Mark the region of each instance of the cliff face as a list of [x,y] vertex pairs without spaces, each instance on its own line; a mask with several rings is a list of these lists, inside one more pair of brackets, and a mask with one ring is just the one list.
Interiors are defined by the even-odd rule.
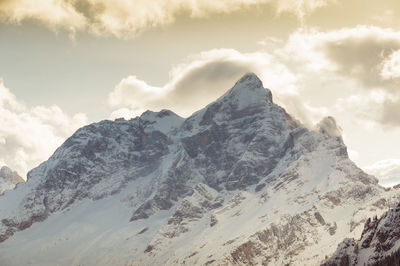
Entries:
[[324,265],[336,265],[340,263],[342,265],[400,265],[400,204],[383,214],[378,220],[376,215],[373,219],[369,219],[365,222],[364,229],[359,240],[349,239],[344,240],[338,247],[333,256],[327,260]]

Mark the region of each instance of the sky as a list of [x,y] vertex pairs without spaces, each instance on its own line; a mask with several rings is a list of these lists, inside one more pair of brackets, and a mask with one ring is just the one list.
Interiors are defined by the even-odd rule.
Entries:
[[231,87],[245,72],[255,72],[261,79],[265,87],[271,89],[275,101],[306,126],[312,129],[324,116],[333,116],[342,129],[342,134],[351,158],[360,166],[367,168],[386,160],[398,161],[400,154],[400,3],[396,0],[377,1],[347,0],[152,0],[0,0],[0,165],[7,165],[22,175],[48,158],[62,142],[81,126],[104,119],[129,118],[139,115],[146,110],[169,109],[185,117],[216,99]]

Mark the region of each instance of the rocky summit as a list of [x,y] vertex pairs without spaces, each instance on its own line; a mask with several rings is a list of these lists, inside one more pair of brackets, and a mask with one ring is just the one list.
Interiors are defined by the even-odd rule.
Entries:
[[379,219],[376,215],[371,219],[367,219],[364,225],[364,229],[361,234],[360,238],[356,240],[353,238],[347,238],[341,243],[339,245],[336,251],[329,260],[326,261],[323,266],[348,265],[372,265],[381,266],[387,265],[396,266],[400,265],[400,204],[385,213]]
[[18,183],[23,182],[24,182],[24,178],[23,180],[22,177],[19,176],[17,172],[13,171],[9,168],[6,166],[2,166],[4,167],[0,168],[0,195],[4,193],[6,190],[10,190],[14,188]]
[[83,127],[71,136],[48,160],[29,172],[27,182],[0,197],[0,264],[5,265],[285,265],[319,265],[332,255],[343,239],[359,236],[368,217],[381,214],[399,202],[400,190],[380,187],[376,178],[365,173],[350,160],[338,126],[332,117],[324,118],[314,130],[307,129],[273,101],[271,91],[265,88],[257,76],[250,73],[245,75],[229,90],[217,100],[185,119],[168,110],[157,112],[148,111],[131,120],[104,121]]

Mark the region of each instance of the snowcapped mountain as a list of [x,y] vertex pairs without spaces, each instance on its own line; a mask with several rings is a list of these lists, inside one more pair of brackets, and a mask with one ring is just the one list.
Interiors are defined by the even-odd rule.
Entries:
[[355,237],[360,234],[368,217],[380,214],[400,201],[400,190],[380,187],[376,178],[365,173],[350,160],[334,118],[328,117],[319,123],[316,130],[309,130],[303,127],[282,108],[273,103],[271,92],[264,88],[258,77],[251,73],[245,75],[223,96],[185,120],[170,111],[146,112],[133,120],[102,121],[79,129],[45,162],[28,173],[28,181],[0,198],[0,263],[7,265],[230,265],[265,265],[317,265],[334,252],[338,244],[346,237]]
[[364,167],[364,170],[368,173],[375,176],[379,179],[379,183],[383,186],[388,187],[394,186],[400,184],[400,159],[386,159],[388,160],[383,160],[376,163],[368,167]]
[[396,266],[400,264],[400,204],[388,211],[378,219],[376,215],[372,220],[368,219],[365,223],[361,238],[356,241],[354,238],[347,238],[339,245],[337,250],[329,260],[327,260],[324,266],[345,265],[391,265]]
[[13,171],[9,168],[7,166],[3,166],[0,170],[0,195],[4,193],[4,191],[13,189],[16,185],[17,184],[24,181],[18,174],[17,172]]

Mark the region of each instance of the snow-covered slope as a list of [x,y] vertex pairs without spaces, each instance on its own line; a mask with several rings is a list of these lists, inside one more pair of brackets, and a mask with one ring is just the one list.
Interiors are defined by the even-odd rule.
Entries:
[[378,219],[376,215],[372,220],[368,219],[365,223],[361,238],[356,241],[354,238],[346,238],[338,247],[338,248],[331,258],[330,258],[325,262],[324,266],[347,265],[389,265],[393,266],[400,265],[400,204],[388,211]]
[[364,170],[368,173],[377,177],[381,185],[387,187],[395,186],[400,184],[400,159],[387,159],[378,162],[370,166],[366,167],[364,167]]
[[4,191],[13,189],[16,185],[17,184],[24,181],[18,174],[17,172],[13,171],[9,168],[7,166],[3,166],[0,170],[0,195],[4,193]]
[[[334,119],[329,117],[320,122],[316,131],[311,131],[303,127],[280,107],[273,102],[271,93],[253,73],[241,78],[226,94],[185,120],[170,111],[146,112],[140,117],[130,120],[104,121],[81,128],[59,148],[49,160],[29,172],[27,182],[0,198],[0,262],[7,265],[181,265],[245,265],[272,264],[317,265],[334,252],[338,243],[345,237],[354,237],[360,234],[365,220],[372,215],[381,213],[399,201],[399,190],[382,188],[376,179],[360,170],[347,156],[347,150]],[[19,255],[22,248],[25,256]]]

